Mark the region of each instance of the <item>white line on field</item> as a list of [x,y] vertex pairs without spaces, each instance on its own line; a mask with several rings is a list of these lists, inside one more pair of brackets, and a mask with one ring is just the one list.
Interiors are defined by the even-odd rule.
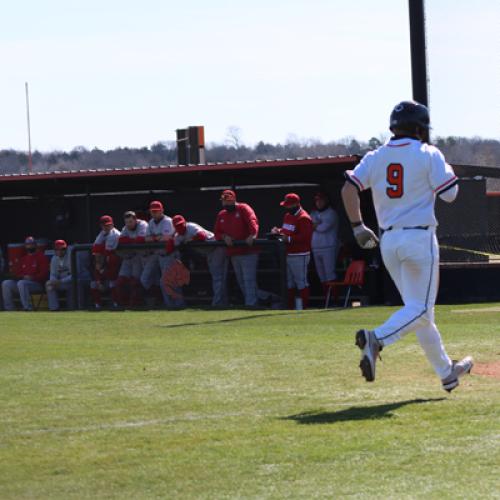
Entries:
[[500,312],[500,306],[494,306],[490,307],[477,308],[461,309],[456,309],[450,311],[453,313],[464,314],[469,313],[473,313],[494,312]]

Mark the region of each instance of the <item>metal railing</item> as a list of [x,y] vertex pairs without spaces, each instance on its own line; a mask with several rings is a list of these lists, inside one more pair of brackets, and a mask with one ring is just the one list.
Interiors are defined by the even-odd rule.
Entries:
[[[279,285],[281,304],[282,309],[287,309],[287,283],[286,244],[280,239],[255,239],[252,248],[271,247],[278,258],[279,265],[276,271],[279,278]],[[81,303],[79,295],[80,290],[79,285],[79,278],[77,254],[85,251],[90,252],[93,246],[92,244],[76,244],[72,246],[70,258],[72,273],[72,287],[74,308],[79,309]],[[140,250],[145,251],[152,250],[165,249],[165,242],[146,242],[148,243],[119,245],[117,249],[118,252],[123,251]],[[223,241],[192,241],[176,248],[182,253],[183,248],[216,247],[228,247]],[[249,247],[245,241],[233,241],[233,247]]]

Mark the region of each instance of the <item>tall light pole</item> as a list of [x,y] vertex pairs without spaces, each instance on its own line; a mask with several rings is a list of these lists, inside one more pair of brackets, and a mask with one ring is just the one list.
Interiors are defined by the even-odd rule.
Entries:
[[27,121],[28,146],[28,169],[29,173],[32,173],[32,163],[31,140],[30,120],[29,99],[29,95],[28,82],[25,82],[26,107]]
[[425,20],[424,0],[409,0],[410,39],[413,98],[416,101],[428,107],[428,87],[427,66],[426,43]]

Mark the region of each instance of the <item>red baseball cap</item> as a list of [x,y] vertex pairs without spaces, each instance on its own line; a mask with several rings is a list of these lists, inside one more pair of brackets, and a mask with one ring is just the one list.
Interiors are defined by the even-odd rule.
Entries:
[[236,201],[236,193],[232,190],[224,190],[221,195],[221,200],[230,201]]
[[56,240],[54,243],[54,248],[57,249],[63,249],[67,248],[67,243],[63,240]]
[[104,215],[100,217],[99,222],[102,225],[112,225],[114,224],[113,219],[111,216],[107,215]]
[[186,222],[185,218],[181,215],[175,215],[172,219],[172,220],[174,227],[181,227],[185,226]]
[[152,201],[149,206],[149,210],[158,211],[163,211],[164,209],[163,204],[159,201]]
[[294,206],[292,205],[300,204],[300,197],[298,194],[294,193],[288,193],[280,204],[280,206],[287,207]]

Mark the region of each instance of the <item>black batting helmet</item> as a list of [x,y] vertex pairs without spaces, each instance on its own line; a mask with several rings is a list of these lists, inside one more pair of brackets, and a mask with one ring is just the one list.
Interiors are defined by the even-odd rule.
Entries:
[[428,108],[424,105],[414,101],[402,101],[395,106],[390,115],[390,130],[393,131],[394,129],[405,130],[414,130],[417,126],[427,130],[430,129],[430,120]]

